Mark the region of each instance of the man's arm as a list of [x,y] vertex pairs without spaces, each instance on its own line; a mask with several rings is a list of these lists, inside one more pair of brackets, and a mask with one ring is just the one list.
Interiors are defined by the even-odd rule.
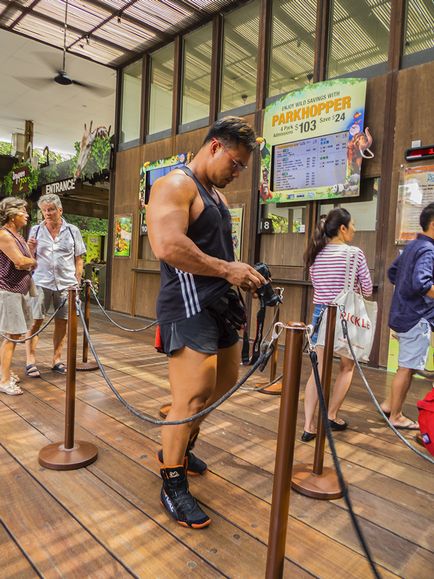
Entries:
[[36,267],[37,263],[35,259],[26,256],[19,250],[17,245],[13,237],[4,231],[0,231],[0,249],[14,264],[17,269],[22,270],[26,270],[31,271]]
[[389,280],[393,285],[395,285],[398,266],[401,257],[401,253],[394,261],[387,272]]
[[433,266],[434,266],[433,259],[433,252],[429,251],[425,251],[416,259],[413,270],[412,283],[412,287],[414,291],[428,298],[434,298],[434,289]]
[[201,251],[192,240],[187,237],[191,207],[197,195],[194,182],[183,174],[176,172],[160,179],[153,185],[147,212],[147,219],[149,240],[153,251],[157,258],[175,267],[193,274],[220,277],[235,285],[248,288],[251,282],[256,288],[265,283],[265,279],[248,264],[237,262],[228,262],[208,255]]
[[83,271],[84,260],[82,256],[75,256],[75,276],[79,285],[80,285],[82,277]]

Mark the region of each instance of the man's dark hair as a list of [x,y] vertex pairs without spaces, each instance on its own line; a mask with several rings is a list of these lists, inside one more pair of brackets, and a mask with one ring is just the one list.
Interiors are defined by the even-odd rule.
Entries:
[[432,220],[433,222],[434,220],[434,203],[431,203],[425,207],[422,211],[420,215],[420,225],[423,231],[427,231]]
[[218,120],[211,126],[203,144],[209,143],[213,138],[221,141],[224,145],[231,146],[243,145],[250,152],[256,148],[256,137],[253,129],[244,119],[233,116],[227,116]]

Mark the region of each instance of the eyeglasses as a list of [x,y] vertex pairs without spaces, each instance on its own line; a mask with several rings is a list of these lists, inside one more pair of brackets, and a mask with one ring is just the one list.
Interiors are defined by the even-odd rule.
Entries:
[[225,146],[224,144],[219,141],[217,141],[232,161],[234,169],[240,172],[244,171],[244,170],[248,169],[248,165],[245,165],[239,161],[236,160],[228,150]]

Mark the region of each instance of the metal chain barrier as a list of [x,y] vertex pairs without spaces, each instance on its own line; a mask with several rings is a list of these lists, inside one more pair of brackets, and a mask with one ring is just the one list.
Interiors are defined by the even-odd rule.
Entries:
[[32,335],[25,338],[20,339],[16,340],[10,338],[3,334],[0,334],[0,337],[4,338],[7,341],[17,344],[21,344],[26,342],[34,338],[44,331],[47,327],[53,320],[60,309],[66,304],[67,298],[65,298],[51,316],[45,324],[37,331]]
[[[371,388],[356,357],[347,329],[347,320],[341,315],[341,323],[344,336],[347,340],[350,351],[362,381],[370,396],[376,408],[387,424],[400,440],[411,450],[419,456],[434,465],[434,459],[428,455],[422,452],[411,444],[398,430],[390,421],[382,409]],[[345,314],[345,311],[342,305],[341,309],[341,313]]]
[[375,563],[354,511],[347,484],[344,478],[339,459],[337,454],[332,432],[328,419],[328,415],[327,406],[325,401],[318,368],[318,359],[315,347],[310,340],[310,336],[307,332],[307,337],[309,344],[309,354],[316,385],[320,411],[322,415],[326,435],[332,456],[334,465],[343,497],[348,509],[353,527],[371,568],[373,575],[378,579],[382,579],[378,571]]
[[154,326],[159,322],[156,320],[144,327],[134,329],[132,328],[128,328],[119,324],[114,320],[112,319],[104,308],[100,301],[90,280],[84,280],[84,284],[88,284],[90,287],[97,304],[108,320],[114,325],[118,328],[124,331],[133,333],[140,332],[144,331]]
[[190,417],[180,420],[175,420],[169,421],[156,419],[138,410],[126,401],[113,384],[108,376],[106,371],[99,358],[92,341],[86,325],[79,298],[77,295],[76,302],[77,312],[80,318],[89,346],[101,373],[105,381],[110,389],[116,397],[125,407],[130,412],[137,417],[149,423],[157,426],[180,425],[192,422],[205,416],[218,407],[237,391],[253,374],[260,366],[265,366],[273,351],[273,347],[269,347],[266,351],[262,353],[256,362],[240,381],[229,390],[223,396],[208,407]]

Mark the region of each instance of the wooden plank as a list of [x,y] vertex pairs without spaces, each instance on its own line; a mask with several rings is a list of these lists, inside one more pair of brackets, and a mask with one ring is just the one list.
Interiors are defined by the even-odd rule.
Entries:
[[[212,496],[204,496],[200,481],[190,481],[196,495],[212,510],[224,513],[231,513],[230,517],[239,527],[248,529],[264,542],[267,538],[269,511],[269,505],[246,493],[239,484],[230,486],[230,492],[228,488],[228,482],[210,472],[206,477],[212,486]],[[336,564],[341,570],[343,565],[351,577],[356,568],[364,569],[365,561],[353,551],[348,551],[346,547],[338,543],[328,544],[330,540],[324,535],[318,535],[312,528],[307,527],[290,517],[289,521],[288,544],[288,555],[295,561],[299,560],[293,556],[294,545],[291,537],[296,536],[300,541],[300,547],[295,557],[300,557],[300,564],[306,567],[306,556],[313,541],[322,550],[318,560],[308,562],[309,571],[320,575],[326,571],[322,566],[325,562],[326,553],[331,547],[336,557]],[[125,428],[122,423],[109,420],[100,435],[102,439],[125,451],[127,455],[155,471],[157,465],[153,459],[154,452],[157,446],[147,439],[129,431],[123,435],[119,435]],[[77,408],[77,419],[81,424],[84,419],[88,421],[90,430],[99,428],[108,419],[91,414],[90,408],[81,409],[82,404],[78,403]],[[350,525],[347,519],[342,532],[344,537],[348,535]],[[411,558],[408,551],[412,549],[407,545],[407,558]],[[376,532],[381,534],[382,530],[376,528]],[[329,572],[332,562],[328,561]],[[359,561],[356,565],[354,557]],[[342,516],[347,517],[343,510]],[[30,407],[34,409],[34,403]],[[249,468],[249,474],[253,467]]]
[[[265,568],[266,552],[266,545],[251,537],[248,533],[232,524],[224,517],[215,512],[210,512],[213,522],[212,528],[206,531],[207,540],[204,544],[202,533],[196,533],[180,527],[168,517],[161,507],[158,499],[161,483],[155,458],[156,444],[147,455],[140,454],[140,463],[147,462],[152,463],[152,471],[111,449],[103,440],[118,443],[129,438],[125,434],[126,428],[117,423],[114,427],[109,425],[97,440],[87,432],[77,429],[77,435],[98,444],[100,450],[97,462],[89,469],[122,496],[133,503],[161,526],[165,525],[170,533],[174,535],[180,543],[184,543],[207,559],[227,576],[236,576],[241,567],[248,577],[258,576],[258,570]],[[27,398],[20,401],[20,411],[30,423],[37,423],[52,439],[60,435],[62,430],[59,413],[40,401]],[[305,578],[311,576],[288,560],[287,571],[293,577]],[[99,421],[96,411],[89,413],[85,410],[84,414],[90,425]],[[243,547],[235,559],[233,553],[226,547],[232,543]],[[147,448],[140,442],[137,446],[142,454]]]
[[[77,571],[79,567],[86,568],[88,574],[98,573],[99,577],[111,577],[115,576],[126,577],[129,573],[38,484],[4,449],[0,447],[0,474],[2,482],[2,492],[0,496],[0,508],[1,518],[20,546],[41,574],[48,577],[60,576],[81,577]],[[23,421],[14,416],[13,422],[16,427],[15,435],[22,432]],[[10,560],[1,558],[12,568],[23,563],[15,557]],[[0,412],[3,420],[8,421],[12,414],[2,405]],[[27,560],[23,572],[29,571]],[[2,576],[9,577],[9,573]]]
[[2,563],[2,576],[11,579],[32,579],[39,576],[34,569],[28,560],[24,555],[0,521],[0,560]]
[[[107,486],[102,487],[101,482],[87,469],[66,472],[50,471],[39,467],[37,460],[37,451],[51,441],[28,425],[4,404],[0,408],[0,436],[6,449],[18,459],[41,484],[87,529],[115,556],[122,561],[126,567],[139,576],[165,576],[169,568],[174,575],[180,576],[186,573],[194,577],[217,577],[221,574],[182,545],[168,533]],[[61,557],[67,558],[64,552]]]

